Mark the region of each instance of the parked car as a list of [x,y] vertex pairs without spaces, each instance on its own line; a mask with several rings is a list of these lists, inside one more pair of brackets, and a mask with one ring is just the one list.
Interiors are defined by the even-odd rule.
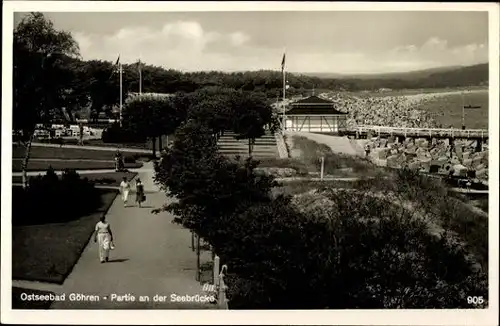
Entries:
[[48,130],[42,129],[36,129],[34,133],[34,136],[40,138],[48,137],[50,136],[50,132]]

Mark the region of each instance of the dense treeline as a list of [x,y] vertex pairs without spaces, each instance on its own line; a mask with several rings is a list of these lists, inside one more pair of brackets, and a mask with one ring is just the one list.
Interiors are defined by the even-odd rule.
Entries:
[[103,141],[108,142],[121,143],[135,137],[136,141],[142,141],[148,139],[152,140],[154,157],[156,153],[156,139],[159,140],[159,149],[164,148],[161,142],[162,136],[171,135],[186,119],[199,120],[206,124],[216,141],[227,129],[233,131],[239,139],[248,139],[249,154],[252,152],[254,141],[265,133],[265,129],[276,130],[277,122],[268,103],[264,94],[251,91],[245,91],[219,87],[206,87],[190,93],[176,92],[175,96],[167,97],[148,94],[132,97],[127,100],[123,109],[122,126],[114,125],[103,133]]

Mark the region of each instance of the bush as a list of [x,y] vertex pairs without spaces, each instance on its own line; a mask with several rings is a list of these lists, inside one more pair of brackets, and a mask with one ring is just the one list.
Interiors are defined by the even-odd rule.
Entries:
[[483,273],[475,272],[465,258],[466,254],[449,233],[444,233],[437,237],[428,233],[426,222],[412,217],[411,213],[401,209],[389,201],[364,195],[359,193],[337,191],[325,194],[333,204],[326,213],[329,217],[319,216],[311,211],[302,213],[290,207],[286,200],[279,199],[269,203],[258,204],[228,219],[222,232],[225,241],[218,250],[230,269],[231,275],[228,279],[231,308],[280,309],[334,309],[357,308],[363,309],[390,308],[470,308],[465,297],[470,294],[487,296],[487,276]]
[[146,141],[146,139],[135,134],[128,130],[124,129],[120,127],[119,123],[114,123],[109,127],[103,130],[102,135],[102,141],[105,143],[142,143]]
[[309,174],[309,170],[307,165],[303,162],[299,160],[291,158],[282,159],[270,158],[263,158],[259,160],[259,168],[264,168],[268,167],[277,168],[290,168],[295,170],[299,176],[305,176]]
[[98,192],[94,185],[86,179],[81,179],[79,175],[73,170],[66,170],[59,178],[51,167],[44,176],[32,177],[29,180],[29,186],[25,189],[18,187],[13,187],[13,224],[18,225],[41,224],[59,222],[65,222],[87,214],[95,210],[100,204],[100,197]]
[[128,155],[124,156],[124,163],[136,163],[136,159],[137,155]]

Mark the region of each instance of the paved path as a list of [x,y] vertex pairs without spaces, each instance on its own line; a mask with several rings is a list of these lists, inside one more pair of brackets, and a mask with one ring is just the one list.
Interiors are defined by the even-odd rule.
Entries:
[[[36,282],[14,282],[14,286],[52,290],[58,293],[66,293],[67,298],[70,293],[93,294],[100,296],[100,302],[72,302],[68,301],[54,303],[52,308],[57,309],[138,309],[145,308],[168,309],[215,309],[217,305],[196,303],[182,303],[170,302],[170,294],[187,295],[203,295],[202,286],[196,280],[196,255],[191,248],[191,234],[187,229],[172,223],[173,217],[170,213],[163,212],[157,215],[150,213],[153,208],[161,207],[169,200],[152,181],[153,169],[152,163],[146,163],[144,167],[137,171],[148,193],[145,207],[124,207],[119,195],[115,200],[107,214],[107,218],[111,225],[115,238],[116,249],[111,252],[109,263],[101,264],[98,258],[98,246],[91,240],[71,273],[62,286],[44,285]],[[111,302],[112,294],[121,295],[132,295],[136,297],[136,302]],[[155,295],[166,296],[166,302],[153,302]],[[141,295],[150,297],[150,302],[138,302]],[[136,193],[132,193],[132,199]]]

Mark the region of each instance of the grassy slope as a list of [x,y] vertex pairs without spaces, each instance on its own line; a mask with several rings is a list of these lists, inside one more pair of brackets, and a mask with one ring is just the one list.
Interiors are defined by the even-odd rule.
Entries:
[[[383,194],[390,190],[398,194],[403,201],[412,203],[435,223],[444,229],[454,232],[463,240],[485,269],[488,265],[488,218],[486,213],[474,209],[472,203],[466,198],[450,194],[443,196],[447,189],[443,184],[431,182],[420,182],[420,184],[406,183],[398,180],[395,175],[396,171],[381,169],[374,169],[375,180],[362,179],[354,182],[340,181],[296,181],[284,183],[281,189],[276,189],[276,193],[283,193],[294,195],[325,187],[330,188],[340,188],[357,189],[361,191],[370,191]],[[331,150],[327,147],[313,142],[307,139],[298,138],[294,145],[303,151],[303,157],[309,157],[311,162],[316,161],[320,155],[326,155]],[[342,159],[332,164],[333,168],[326,171],[335,172],[335,167],[339,165],[355,167],[359,164],[354,157],[349,159]],[[360,172],[357,176],[366,176],[366,173]],[[388,180],[381,177],[392,177]],[[365,166],[367,170],[371,166]]]
[[[125,175],[129,181],[134,178],[138,174],[134,172],[112,172],[110,173],[98,173],[82,174],[81,177],[83,179],[87,178],[90,181],[98,185],[119,186],[120,183]],[[22,183],[22,176],[12,176],[12,183]]]
[[[66,160],[56,161],[46,160],[48,161],[40,160],[29,160],[27,171],[42,171],[47,169],[50,167],[57,171],[66,169],[85,170],[113,169],[115,168],[115,164],[113,161],[107,162],[96,161],[86,160]],[[22,160],[13,160],[12,165],[12,171],[18,172],[22,171]],[[142,165],[142,163],[124,163],[125,168],[140,168]]]

